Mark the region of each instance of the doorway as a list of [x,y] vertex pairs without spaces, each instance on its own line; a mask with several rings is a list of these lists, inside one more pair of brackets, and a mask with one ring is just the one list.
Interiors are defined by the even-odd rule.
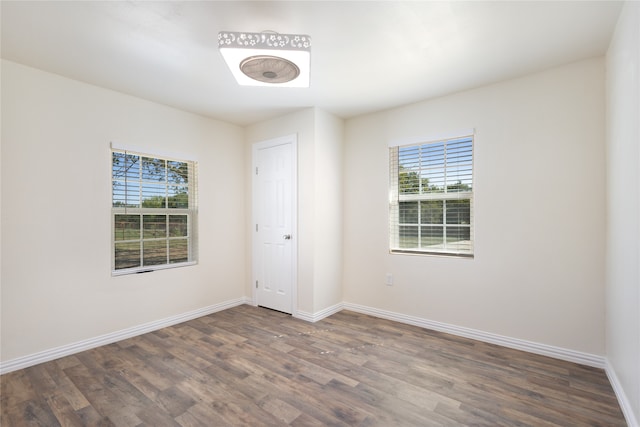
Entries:
[[253,183],[252,187],[253,213],[253,277],[254,289],[253,296],[254,304],[294,315],[297,286],[296,276],[297,254],[297,135],[291,135],[253,144]]

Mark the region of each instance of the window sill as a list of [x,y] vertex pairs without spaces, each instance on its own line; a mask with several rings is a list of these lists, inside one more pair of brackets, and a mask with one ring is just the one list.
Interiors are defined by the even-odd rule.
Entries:
[[111,274],[113,278],[114,277],[135,274],[149,273],[152,272],[170,269],[191,266],[196,265],[198,261],[191,261],[189,262],[185,262],[172,264],[168,264],[153,266],[148,266],[117,270],[112,270]]
[[446,252],[426,251],[410,250],[392,249],[388,252],[392,255],[406,255],[429,256],[451,258],[473,259],[475,254],[463,253],[452,253]]

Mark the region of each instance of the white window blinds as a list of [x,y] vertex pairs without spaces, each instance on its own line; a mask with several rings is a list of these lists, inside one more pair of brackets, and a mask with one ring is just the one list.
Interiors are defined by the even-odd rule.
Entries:
[[473,135],[432,142],[390,147],[390,248],[392,252],[445,254],[463,256],[473,256]]
[[114,149],[112,153],[112,246],[112,273],[119,274],[153,270],[163,268],[194,264],[197,260],[197,162],[164,158]]

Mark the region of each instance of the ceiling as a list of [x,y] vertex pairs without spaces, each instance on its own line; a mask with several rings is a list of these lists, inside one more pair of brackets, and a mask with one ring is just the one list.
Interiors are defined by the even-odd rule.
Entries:
[[[583,59],[605,54],[621,8],[621,2],[576,1],[444,2],[418,1],[302,1],[286,2],[264,1],[143,2],[123,1],[59,2],[3,1],[1,5],[1,52],[2,58],[188,111],[242,125],[253,123],[303,108],[315,106],[344,118],[390,108],[484,85]],[[311,86],[307,88],[252,87],[238,86],[217,49],[217,35],[220,30],[255,32],[269,31],[310,35],[312,39],[311,58]]]

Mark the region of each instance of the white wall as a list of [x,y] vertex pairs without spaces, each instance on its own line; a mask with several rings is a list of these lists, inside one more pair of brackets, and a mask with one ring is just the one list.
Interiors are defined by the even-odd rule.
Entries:
[[606,300],[607,304],[606,331],[606,351],[608,360],[618,380],[629,405],[628,410],[634,414],[637,423],[640,418],[640,29],[640,3],[627,1],[622,11],[607,56],[607,200]]
[[[604,204],[605,200],[604,123],[604,59],[593,59],[518,79],[350,120],[346,124],[345,139],[344,298],[346,302],[596,355],[604,355]],[[475,127],[475,259],[463,259],[429,256],[391,255],[388,251],[388,142],[465,130]],[[393,273],[394,286],[385,286],[385,273]]]
[[[297,309],[302,317],[308,317],[330,306],[341,302],[342,253],[341,226],[342,204],[342,121],[334,116],[316,108],[311,108],[246,127],[246,165],[249,175],[251,164],[251,147],[253,143],[291,134],[298,134],[298,267]],[[248,184],[246,202],[251,206],[251,188]],[[251,271],[251,259],[247,263],[247,271]],[[252,284],[247,282],[248,293]]]
[[[245,183],[243,131],[239,127],[184,112],[2,60],[2,240],[1,361],[5,361],[243,297],[245,293],[244,187]],[[110,144],[112,140],[152,150],[183,154],[199,160],[199,264],[195,266],[111,278],[110,232]]]

